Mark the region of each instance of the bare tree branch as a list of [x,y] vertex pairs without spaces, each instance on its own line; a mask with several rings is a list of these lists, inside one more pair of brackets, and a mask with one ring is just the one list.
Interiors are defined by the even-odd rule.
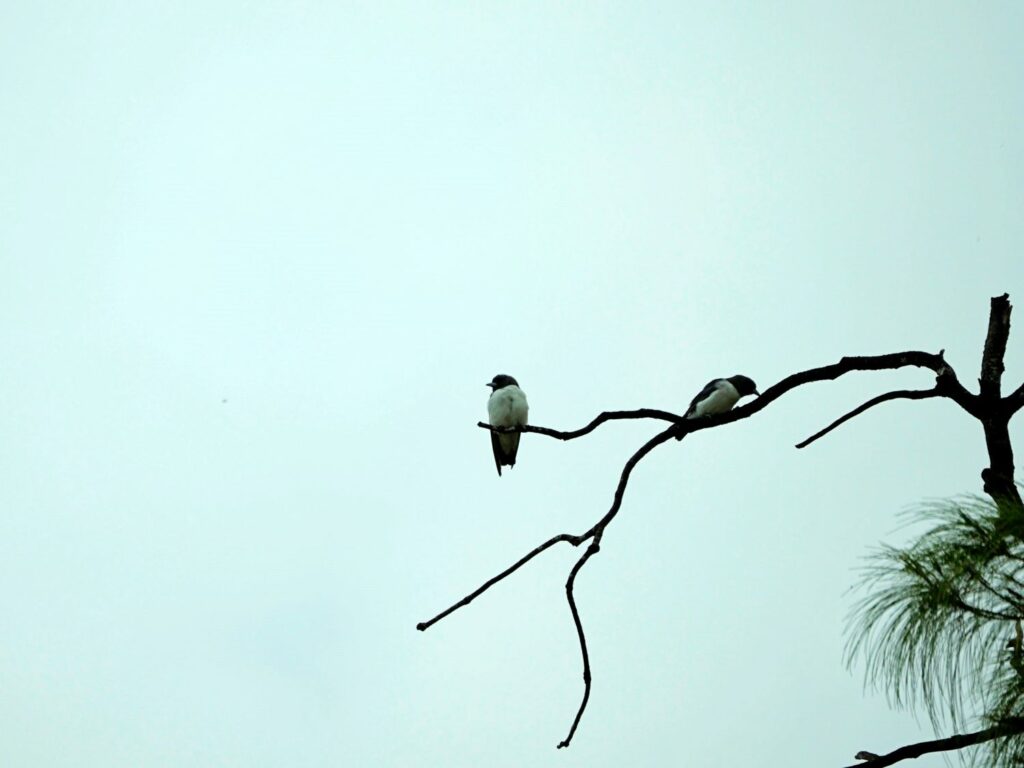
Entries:
[[578,726],[589,700],[591,688],[591,673],[586,639],[574,595],[574,587],[576,576],[590,557],[600,551],[599,536],[595,536],[582,557],[577,562],[571,571],[566,584],[566,593],[568,602],[577,632],[580,645],[583,664],[584,694],[580,705],[566,738],[556,746],[560,749],[569,746]]
[[[665,430],[647,442],[628,460],[622,471],[609,511],[593,526],[585,533],[578,535],[563,533],[553,537],[531,551],[511,566],[487,581],[478,588],[428,621],[421,622],[416,625],[418,630],[423,631],[461,607],[465,606],[492,586],[510,575],[535,557],[556,544],[566,542],[576,546],[600,534],[620,509],[630,474],[638,462],[658,445],[667,441],[671,436],[671,430]],[[519,429],[526,430],[531,428],[524,427]]]
[[[978,415],[977,397],[965,389],[959,382],[954,370],[944,361],[943,352],[935,354],[918,351],[871,356],[850,356],[841,358],[838,363],[794,373],[768,388],[757,398],[751,402],[720,415],[704,418],[683,420],[676,427],[678,438],[703,429],[711,428],[749,417],[791,390],[810,383],[836,379],[847,373],[859,371],[893,370],[910,366],[929,368],[936,374],[936,395],[951,399],[972,415]],[[922,399],[917,396],[908,399]]]
[[511,566],[483,584],[477,589],[429,620],[417,624],[416,629],[424,631],[434,624],[460,608],[470,603],[477,597],[492,586],[510,575],[535,557],[554,545],[563,542],[573,543],[577,547],[581,540],[569,534],[564,533],[555,536],[534,549]]
[[617,514],[621,506],[627,484],[634,468],[643,458],[659,445],[669,440],[673,435],[674,428],[670,427],[649,440],[631,456],[624,466],[613,498],[613,502],[607,513],[588,531],[580,539],[585,540],[592,536],[600,536],[606,527]]
[[875,757],[852,765],[846,768],[884,768],[906,759],[915,759],[927,753],[957,750],[970,746],[983,743],[998,738],[1022,732],[1023,728],[1016,726],[998,726],[967,734],[960,734],[945,738],[917,743],[901,747],[887,754]]
[[[918,400],[940,397],[952,400],[984,425],[991,466],[982,471],[986,491],[995,499],[1020,498],[1013,480],[1013,459],[1008,430],[1009,417],[1024,406],[1024,384],[1004,400],[999,396],[1011,307],[1006,295],[993,299],[980,379],[981,395],[972,394],[960,383],[954,370],[945,362],[943,350],[937,354],[915,351],[869,356],[847,356],[833,364],[794,373],[770,387],[751,403],[712,417],[689,419],[657,408],[602,412],[583,428],[567,431],[535,426],[497,428],[480,421],[478,427],[495,432],[535,433],[565,441],[585,436],[609,420],[652,419],[671,423],[669,427],[651,438],[633,454],[623,467],[610,509],[586,533],[575,535],[564,533],[552,537],[432,619],[416,624],[419,631],[425,630],[465,605],[554,545],[565,541],[577,547],[590,539],[590,545],[573,566],[566,583],[566,595],[579,640],[583,665],[584,689],[582,700],[566,738],[557,747],[567,747],[574,737],[590,697],[592,677],[585,634],[574,595],[575,579],[589,559],[599,552],[603,532],[620,510],[632,469],[653,449],[669,440],[750,417],[793,389],[810,383],[833,380],[853,371],[893,370],[910,366],[930,369],[936,377],[932,390],[901,390],[880,395],[862,404],[798,445],[801,449],[877,404],[898,399]],[[1005,723],[998,728],[903,747],[889,754],[858,764],[862,768],[878,768],[930,752],[958,749],[1012,733],[1024,732],[1024,720],[1017,730],[1008,731]],[[980,610],[963,604],[964,610]]]
[[417,624],[417,629],[423,631],[461,607],[465,606],[492,586],[510,575],[538,555],[560,542],[567,542],[577,546],[588,540],[592,540],[584,554],[574,566],[566,584],[567,598],[579,638],[584,667],[584,696],[568,735],[557,747],[561,748],[569,746],[589,699],[591,686],[591,674],[586,640],[574,596],[575,579],[580,570],[590,558],[600,550],[600,541],[606,527],[617,514],[621,507],[626,487],[633,469],[650,452],[659,445],[671,439],[674,427],[670,427],[650,439],[633,454],[623,467],[610,508],[606,514],[586,532],[577,536],[565,533],[553,537],[530,552],[514,564],[486,582],[467,596],[428,621]]
[[792,374],[767,390],[746,408],[757,406],[758,410],[791,389],[808,383],[836,379],[849,372],[862,371],[893,370],[908,366],[923,367],[931,370],[936,374],[937,386],[943,396],[948,397],[972,414],[976,411],[975,397],[961,385],[953,369],[946,363],[942,350],[937,354],[915,351],[873,356],[861,356],[843,357],[838,363]]
[[582,701],[567,737],[559,743],[558,748],[568,747],[579,723],[589,699],[591,686],[591,674],[585,637],[575,602],[573,590],[576,576],[588,559],[599,551],[600,541],[606,527],[617,514],[621,506],[626,486],[632,471],[639,462],[656,447],[673,437],[673,428],[669,428],[652,438],[630,457],[623,469],[614,496],[611,508],[582,538],[593,537],[593,541],[582,558],[575,565],[566,584],[567,596],[579,637],[584,666],[584,677],[585,689]]
[[607,421],[634,419],[652,419],[670,422],[671,426],[653,437],[631,456],[623,468],[610,508],[602,518],[583,534],[575,535],[564,533],[553,537],[527,554],[515,563],[430,620],[417,624],[417,629],[423,631],[473,600],[487,590],[554,545],[563,542],[578,546],[588,540],[594,540],[572,569],[566,585],[567,597],[579,639],[584,665],[584,695],[567,737],[559,744],[559,748],[569,746],[589,700],[592,678],[586,640],[573,592],[576,577],[589,558],[599,551],[599,543],[605,529],[620,509],[631,472],[639,462],[656,447],[674,437],[680,439],[688,433],[719,426],[751,416],[790,390],[808,383],[834,379],[848,372],[892,369],[911,366],[928,368],[936,373],[936,387],[921,394],[905,394],[908,399],[939,396],[949,397],[968,410],[973,410],[975,397],[960,385],[954,372],[945,362],[941,351],[938,355],[917,351],[875,356],[844,357],[838,363],[792,374],[768,389],[752,403],[717,416],[688,420],[674,413],[653,409],[642,409],[602,412],[587,425],[577,430],[565,431],[536,426],[497,428],[481,421],[477,426],[488,431],[534,433],[565,441],[585,436]]
[[927,390],[904,390],[890,392],[871,399],[838,419],[831,424],[795,446],[798,449],[802,449],[830,432],[842,424],[878,404],[897,399],[925,399],[943,396],[937,387]]
[[[792,389],[811,383],[836,379],[849,372],[862,371],[893,370],[910,366],[928,368],[936,374],[936,386],[927,397],[940,396],[947,397],[975,416],[979,414],[978,398],[961,386],[954,370],[944,361],[943,352],[936,354],[918,351],[869,356],[848,356],[833,364],[795,373],[773,385],[752,402],[719,415],[696,419],[688,419],[673,413],[655,409],[643,409],[603,412],[585,426],[577,430],[565,431],[535,426],[496,428],[484,422],[478,422],[477,426],[488,431],[536,433],[562,440],[571,440],[586,435],[607,421],[650,418],[676,423],[675,436],[679,439],[690,433],[719,426],[750,417]],[[922,399],[924,396],[908,396],[908,399]]]
[[636,410],[614,411],[602,412],[587,425],[579,429],[571,431],[562,431],[543,427],[527,425],[520,427],[510,427],[498,428],[484,422],[478,422],[476,426],[493,432],[506,433],[514,432],[535,433],[566,441],[585,436],[607,421],[633,419],[656,419],[676,423],[682,421],[683,417],[669,412],[653,409],[638,409]]

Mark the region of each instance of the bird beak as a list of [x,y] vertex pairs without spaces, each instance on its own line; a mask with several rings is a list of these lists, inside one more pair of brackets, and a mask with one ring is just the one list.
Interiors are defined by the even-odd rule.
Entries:
[[759,396],[761,395],[761,393],[757,391],[756,387],[753,392],[754,395]]

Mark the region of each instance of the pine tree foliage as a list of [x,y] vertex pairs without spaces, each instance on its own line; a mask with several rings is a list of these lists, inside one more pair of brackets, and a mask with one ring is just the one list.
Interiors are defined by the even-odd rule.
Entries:
[[[998,504],[981,497],[962,497],[924,505],[908,513],[912,521],[931,525],[905,547],[884,546],[870,557],[860,588],[862,596],[851,612],[847,650],[847,664],[864,659],[868,684],[885,691],[894,705],[915,710],[922,707],[937,730],[947,724],[959,729],[974,720],[988,727],[1006,727],[1008,731],[1021,731],[1024,713],[1024,507],[1011,501]],[[981,753],[989,756],[988,764],[1004,766],[1024,764],[1024,734],[1011,733],[988,743]]]

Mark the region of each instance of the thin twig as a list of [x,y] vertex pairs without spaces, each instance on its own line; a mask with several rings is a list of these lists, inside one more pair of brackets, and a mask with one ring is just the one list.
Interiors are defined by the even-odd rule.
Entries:
[[941,391],[936,387],[928,390],[903,390],[890,392],[871,399],[863,404],[844,415],[825,428],[799,443],[794,447],[801,449],[816,441],[850,419],[881,403],[897,399],[925,399],[942,396]]
[[565,542],[578,546],[585,541],[592,540],[584,554],[573,567],[566,584],[567,598],[579,639],[584,668],[584,695],[567,737],[558,744],[559,748],[568,747],[576,731],[589,699],[592,679],[585,635],[574,596],[574,588],[576,576],[588,559],[599,551],[601,538],[607,526],[620,510],[631,473],[637,464],[657,446],[671,439],[674,427],[670,427],[650,439],[627,460],[620,475],[610,508],[602,518],[586,532],[577,536],[565,533],[553,537],[527,554],[511,566],[487,581],[478,588],[428,621],[417,623],[417,629],[423,631],[460,608],[466,605],[495,584],[507,577],[538,555],[558,543]]
[[601,533],[607,525],[620,509],[628,480],[633,469],[639,461],[658,445],[670,439],[672,432],[670,428],[660,433],[646,443],[629,459],[624,467],[617,486],[610,509],[595,525],[584,534],[578,535],[563,533],[553,537],[530,552],[511,566],[487,581],[478,588],[428,621],[417,623],[417,629],[423,631],[463,606],[467,605],[492,586],[510,575],[538,555],[557,543],[567,542],[577,546]]
[[595,537],[582,556],[577,562],[572,569],[566,583],[566,593],[568,602],[577,632],[580,645],[583,664],[584,694],[580,705],[566,738],[556,746],[560,749],[569,746],[579,724],[590,697],[592,679],[588,652],[584,630],[574,596],[574,587],[576,576],[589,558],[600,551],[599,535]]
[[573,591],[576,575],[589,558],[599,551],[601,538],[607,526],[619,511],[631,473],[637,464],[657,446],[669,440],[675,434],[671,427],[652,438],[631,456],[624,466],[609,511],[588,531],[582,535],[581,541],[593,537],[591,545],[573,568],[566,584],[567,597],[579,638],[584,667],[584,695],[567,737],[558,744],[558,748],[568,747],[581,719],[589,699],[592,679],[585,636],[576,605]]
[[577,546],[581,540],[569,534],[564,533],[553,537],[527,554],[507,569],[487,581],[478,588],[428,621],[418,623],[416,627],[419,631],[424,631],[434,624],[460,608],[468,604],[492,586],[510,575],[535,557],[554,545],[561,542],[569,542]]

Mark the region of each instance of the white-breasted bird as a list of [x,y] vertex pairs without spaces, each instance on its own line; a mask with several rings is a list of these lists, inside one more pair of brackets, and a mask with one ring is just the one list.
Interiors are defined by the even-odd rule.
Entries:
[[686,419],[698,418],[720,414],[731,409],[741,397],[752,394],[759,395],[754,381],[743,375],[736,375],[726,378],[714,379],[703,388],[691,402],[689,407],[685,414]]
[[[524,392],[520,389],[516,380],[511,376],[500,374],[495,376],[488,385],[493,390],[488,401],[489,424],[496,427],[526,426],[528,416],[528,403]],[[517,432],[513,433],[499,433],[491,431],[492,448],[496,466],[499,476],[503,465],[514,467],[521,434]]]

